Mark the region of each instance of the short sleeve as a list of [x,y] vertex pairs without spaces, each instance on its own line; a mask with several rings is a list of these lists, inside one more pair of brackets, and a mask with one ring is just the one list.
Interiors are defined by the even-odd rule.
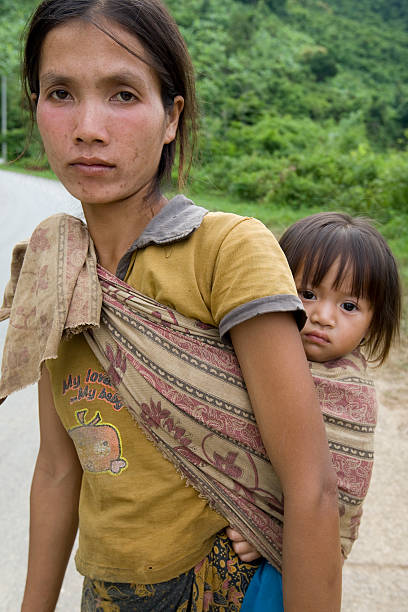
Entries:
[[294,312],[299,329],[303,326],[306,318],[301,301],[298,297],[294,281],[285,256],[273,234],[258,220],[251,218],[241,218],[227,234],[220,245],[214,268],[211,296],[211,309],[214,319],[218,323],[221,337],[225,335],[232,327],[255,316],[271,312]]

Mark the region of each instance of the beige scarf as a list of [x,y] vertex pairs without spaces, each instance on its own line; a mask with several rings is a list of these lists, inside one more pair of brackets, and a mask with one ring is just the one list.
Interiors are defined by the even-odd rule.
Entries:
[[[83,222],[67,215],[56,215],[44,221],[34,232],[29,242],[18,245],[14,250],[11,279],[6,289],[0,320],[10,318],[3,358],[0,398],[38,380],[43,362],[57,357],[59,343],[63,337],[82,332],[139,426],[188,481],[277,568],[281,569],[283,510],[283,499],[279,481],[266,455],[232,345],[220,340],[218,330],[191,319],[145,296],[97,265],[93,244]],[[346,557],[357,534],[362,504],[368,489],[373,463],[373,437],[376,420],[376,404],[373,384],[367,375],[365,360],[356,352],[342,359],[324,364],[310,364],[324,419],[334,466],[338,477],[342,551]]]

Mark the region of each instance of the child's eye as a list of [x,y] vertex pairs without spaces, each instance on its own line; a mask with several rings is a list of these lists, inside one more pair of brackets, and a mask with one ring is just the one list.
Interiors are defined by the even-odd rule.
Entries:
[[358,309],[356,304],[355,304],[351,302],[344,302],[341,306],[342,308],[348,312],[352,312]]
[[316,299],[316,297],[312,290],[300,290],[298,292],[301,298],[305,299],[306,300],[312,300]]
[[70,96],[69,92],[63,89],[59,89],[55,90],[49,95],[53,98],[57,100],[62,101],[67,100]]
[[112,99],[121,102],[131,102],[135,100],[136,100],[136,96],[132,93],[128,91],[121,91],[112,97]]

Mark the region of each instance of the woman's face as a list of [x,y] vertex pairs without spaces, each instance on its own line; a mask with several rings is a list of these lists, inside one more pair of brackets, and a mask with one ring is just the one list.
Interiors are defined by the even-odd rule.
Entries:
[[[166,113],[161,100],[159,80],[151,67],[124,49],[92,24],[75,19],[50,31],[44,40],[39,65],[40,92],[37,102],[37,123],[51,167],[69,192],[85,204],[100,204],[124,201],[147,193],[156,174],[164,144],[171,142],[175,137],[180,113],[183,107],[183,99],[177,96],[173,108]],[[115,24],[105,23],[107,29],[139,56],[147,59],[146,53],[137,38]]]

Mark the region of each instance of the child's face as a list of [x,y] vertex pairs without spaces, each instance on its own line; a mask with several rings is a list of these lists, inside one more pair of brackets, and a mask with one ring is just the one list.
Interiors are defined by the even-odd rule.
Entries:
[[341,357],[349,353],[358,346],[366,334],[370,325],[373,313],[370,303],[364,298],[357,298],[350,293],[351,281],[351,274],[346,274],[341,286],[335,290],[333,286],[338,270],[338,263],[334,263],[331,267],[319,286],[302,285],[302,268],[295,276],[295,281],[299,296],[302,301],[308,317],[305,325],[301,332],[302,341],[307,357],[310,361],[323,362]]

